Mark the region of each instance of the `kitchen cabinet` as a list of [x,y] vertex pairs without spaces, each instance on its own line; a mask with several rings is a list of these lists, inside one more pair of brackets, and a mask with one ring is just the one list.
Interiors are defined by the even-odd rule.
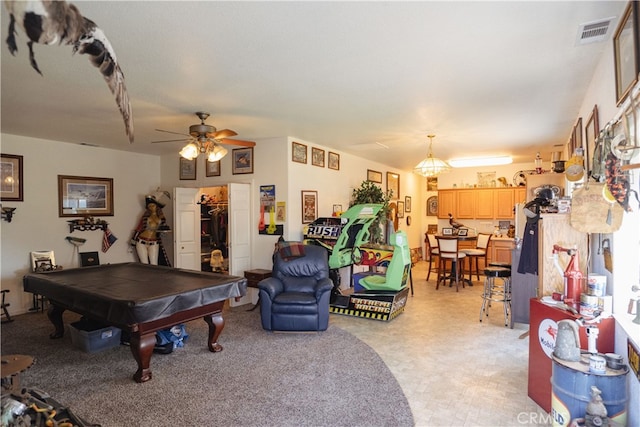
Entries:
[[514,203],[525,203],[527,198],[526,196],[527,192],[526,187],[516,187],[514,190]]
[[450,212],[454,217],[457,217],[456,202],[456,190],[438,190],[438,218],[443,219],[447,219]]
[[526,197],[526,189],[518,187],[509,187],[505,188],[481,188],[447,189],[438,191],[438,219],[447,219],[450,212],[456,219],[514,219],[514,205],[517,201]]
[[455,217],[461,219],[472,219],[476,217],[477,203],[477,191],[473,189],[457,190],[456,201],[456,213]]
[[476,207],[475,218],[482,219],[494,219],[494,202],[495,190],[491,189],[481,189],[477,191],[477,205]]
[[514,246],[513,239],[501,240],[503,239],[492,239],[490,243],[490,253],[489,260],[492,262],[502,262],[511,263],[512,254],[511,254]]
[[494,197],[494,219],[510,219],[514,218],[514,190],[510,188],[503,189],[497,189],[493,191]]

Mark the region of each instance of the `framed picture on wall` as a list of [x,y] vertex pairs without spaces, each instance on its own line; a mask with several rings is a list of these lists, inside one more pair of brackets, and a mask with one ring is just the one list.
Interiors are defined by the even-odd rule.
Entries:
[[0,190],[0,200],[5,201],[23,201],[23,156],[19,155],[4,154],[1,154],[0,171],[1,175]]
[[292,161],[305,164],[307,163],[307,145],[303,144],[293,141],[292,144]]
[[405,196],[405,212],[409,213],[410,211],[411,213],[411,196]]
[[428,198],[427,203],[427,216],[437,216],[438,212],[438,198],[437,196],[433,196]]
[[387,172],[386,176],[387,182],[387,192],[391,192],[391,196],[390,199],[394,200],[399,199],[400,195],[399,191],[400,185],[400,178],[398,173]]
[[382,172],[377,171],[373,170],[367,170],[367,180],[376,183],[382,183]]
[[93,216],[114,216],[113,199],[113,178],[100,178],[58,175],[59,217],[76,217],[80,215]]
[[336,153],[328,151],[328,167],[329,169],[338,170],[340,169],[340,155]]
[[317,203],[317,191],[303,190],[301,192],[302,220],[302,224],[312,223],[317,217],[318,208]]
[[597,105],[594,105],[592,112],[587,121],[585,127],[585,151],[584,156],[586,165],[587,177],[593,166],[593,156],[595,149],[595,142],[598,136],[599,132],[599,125],[598,112]]
[[398,218],[402,218],[404,217],[405,207],[404,202],[400,201],[398,201],[397,204],[397,216]]
[[578,118],[578,119],[574,126],[573,131],[573,136],[570,156],[572,156],[576,148],[580,148],[583,147],[582,121],[582,118]]
[[638,33],[637,10],[638,6],[636,1],[630,1],[627,6],[620,20],[613,38],[614,48],[615,82],[616,98],[616,102],[619,107],[622,104],[629,94],[632,88],[637,81],[639,69],[638,59],[638,41],[637,37]]
[[196,169],[197,165],[196,161],[197,159],[188,160],[180,156],[179,161],[179,180],[196,180]]
[[217,176],[221,176],[221,169],[220,160],[212,162],[206,160],[206,176],[208,177]]
[[312,165],[324,168],[325,164],[325,150],[320,149],[315,147],[312,147]]
[[253,147],[246,148],[232,149],[232,174],[249,174],[253,173]]

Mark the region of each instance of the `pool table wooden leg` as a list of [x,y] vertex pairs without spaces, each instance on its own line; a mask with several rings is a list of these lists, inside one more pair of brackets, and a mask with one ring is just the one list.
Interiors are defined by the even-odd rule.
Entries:
[[223,350],[223,347],[217,342],[218,338],[224,327],[224,320],[221,311],[213,314],[204,316],[204,320],[209,326],[208,347],[211,352],[218,352]]
[[49,335],[51,339],[58,339],[64,337],[64,326],[62,316],[65,309],[52,303],[48,306],[47,314],[48,318],[54,326],[55,331]]
[[130,349],[138,365],[138,369],[133,378],[136,382],[140,383],[148,381],[152,379],[152,373],[150,369],[150,361],[156,342],[156,335],[154,331],[143,335],[136,333],[132,333],[130,339]]

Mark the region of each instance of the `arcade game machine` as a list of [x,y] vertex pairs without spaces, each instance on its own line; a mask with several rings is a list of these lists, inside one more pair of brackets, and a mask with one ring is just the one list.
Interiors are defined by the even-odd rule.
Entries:
[[[307,227],[304,233],[305,243],[323,246],[329,251],[329,263],[331,279],[335,282],[330,305],[330,312],[340,314],[386,321],[392,320],[404,310],[409,290],[406,283],[410,276],[411,261],[406,234],[401,231],[394,233],[390,240],[394,245],[377,245],[368,243],[370,237],[369,228],[376,218],[383,205],[375,204],[362,204],[353,206],[339,217],[319,218]],[[368,265],[372,271],[352,274],[353,288],[343,294],[340,288],[338,268],[354,265]]]

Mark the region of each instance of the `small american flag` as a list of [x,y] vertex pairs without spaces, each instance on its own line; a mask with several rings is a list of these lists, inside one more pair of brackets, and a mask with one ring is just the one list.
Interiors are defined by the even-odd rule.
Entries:
[[117,239],[117,237],[113,235],[109,229],[107,227],[104,232],[102,243],[102,251],[103,253],[107,252],[110,247],[114,244]]

